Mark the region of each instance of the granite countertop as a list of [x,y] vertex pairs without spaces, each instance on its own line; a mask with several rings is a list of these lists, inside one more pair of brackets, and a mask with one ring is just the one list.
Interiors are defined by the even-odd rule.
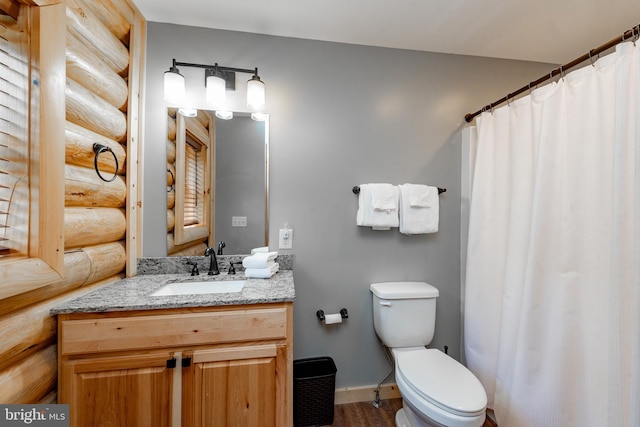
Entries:
[[[214,276],[204,274],[197,276],[191,276],[187,274],[156,274],[140,275],[122,280],[78,298],[64,303],[51,309],[51,314],[90,312],[105,312],[196,307],[206,307],[283,302],[292,302],[295,298],[295,291],[292,270],[281,270],[269,279],[262,279],[246,278],[242,272],[231,276],[226,273]],[[247,280],[242,292],[232,293],[204,294],[169,296],[151,296],[151,294],[168,283],[218,280]]]

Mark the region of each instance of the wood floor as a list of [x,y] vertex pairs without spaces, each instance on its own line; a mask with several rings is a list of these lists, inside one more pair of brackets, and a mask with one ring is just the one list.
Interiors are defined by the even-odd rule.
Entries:
[[[402,399],[389,399],[383,400],[383,404],[381,408],[375,408],[371,402],[360,402],[356,403],[335,405],[333,427],[395,427],[395,414],[402,406]],[[484,423],[483,427],[497,427],[490,419]]]

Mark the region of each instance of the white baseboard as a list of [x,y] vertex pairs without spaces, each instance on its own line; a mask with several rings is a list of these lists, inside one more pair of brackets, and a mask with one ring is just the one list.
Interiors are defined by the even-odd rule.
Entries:
[[[373,401],[375,400],[375,393],[376,385],[370,385],[372,386],[350,387],[335,390],[335,395],[334,404],[340,404]],[[389,384],[383,384],[380,388],[380,398],[383,399],[400,398],[401,396],[396,384],[394,382]]]

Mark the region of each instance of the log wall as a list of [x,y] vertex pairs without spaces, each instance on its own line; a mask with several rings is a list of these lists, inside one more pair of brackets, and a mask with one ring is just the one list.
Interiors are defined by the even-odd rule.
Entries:
[[[60,0],[61,20],[67,23],[59,28],[66,43],[66,89],[62,89],[66,107],[64,181],[58,184],[64,187],[64,278],[52,276],[40,277],[26,291],[0,297],[0,403],[54,403],[57,399],[57,319],[49,314],[51,307],[122,279],[127,275],[135,274],[135,262],[139,246],[136,237],[140,216],[138,204],[137,161],[140,150],[137,123],[141,107],[139,103],[146,30],[144,18],[130,0]],[[95,142],[109,147],[118,160],[118,170],[110,152],[99,155],[98,168],[106,179],[116,176],[112,183],[101,180],[95,171],[93,146]]]

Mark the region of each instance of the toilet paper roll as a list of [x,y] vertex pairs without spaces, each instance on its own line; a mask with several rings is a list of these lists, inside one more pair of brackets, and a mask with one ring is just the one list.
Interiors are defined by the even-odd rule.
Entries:
[[342,323],[342,318],[341,314],[337,313],[335,314],[326,314],[325,317],[325,324],[335,324]]

